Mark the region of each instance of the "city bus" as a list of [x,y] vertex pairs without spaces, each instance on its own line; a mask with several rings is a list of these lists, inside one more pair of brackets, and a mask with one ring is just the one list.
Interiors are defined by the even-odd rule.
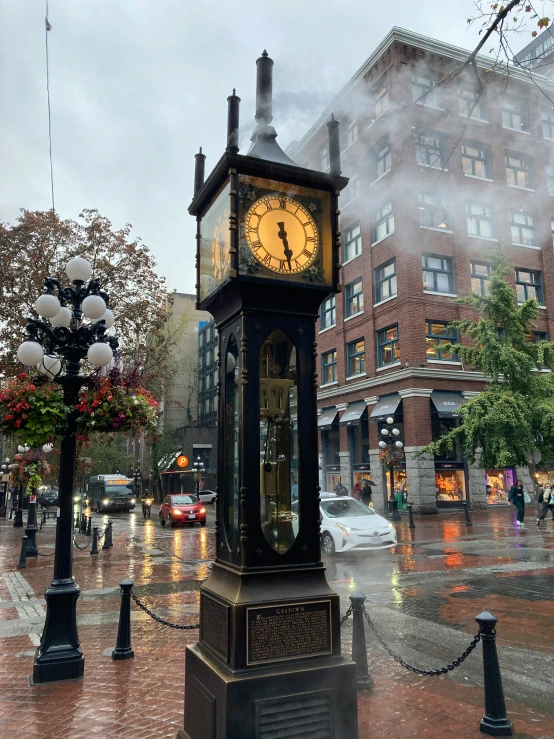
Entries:
[[117,475],[102,475],[94,476],[89,479],[88,495],[87,496],[90,506],[93,511],[102,512],[110,510],[119,511],[129,511],[134,509],[136,501],[133,480],[124,476],[116,474]]

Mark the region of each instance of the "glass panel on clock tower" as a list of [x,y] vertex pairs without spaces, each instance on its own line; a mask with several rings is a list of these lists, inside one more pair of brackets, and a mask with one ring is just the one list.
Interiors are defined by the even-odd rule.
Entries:
[[284,553],[291,547],[298,533],[300,512],[299,505],[299,473],[297,409],[297,380],[296,351],[291,339],[280,329],[271,333],[262,346],[260,357],[260,504],[261,526],[267,540],[277,552]]
[[219,194],[201,222],[200,227],[201,238],[200,243],[200,292],[199,296],[201,301],[221,284],[229,276],[230,262],[230,243],[229,219],[230,213],[230,183],[228,183]]
[[238,349],[235,337],[231,335],[229,339],[225,366],[226,370],[224,392],[225,411],[224,418],[225,427],[224,474],[223,489],[229,492],[224,498],[224,525],[228,547],[233,553],[237,549],[239,538],[239,373],[237,365]]

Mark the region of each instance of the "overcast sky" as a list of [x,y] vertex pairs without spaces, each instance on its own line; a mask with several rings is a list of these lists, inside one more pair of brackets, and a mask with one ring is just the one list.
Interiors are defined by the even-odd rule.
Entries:
[[[394,25],[466,48],[475,47],[478,28],[467,29],[467,17],[474,12],[473,0],[394,0],[390,3],[376,0],[179,0],[50,0],[50,81],[56,209],[64,217],[76,218],[82,208],[96,208],[118,228],[128,222],[152,251],[169,288],[184,292],[194,292],[194,220],[186,212],[192,196],[194,153],[203,145],[208,173],[225,148],[227,97],[234,86],[241,98],[241,150],[244,154],[253,125],[256,59],[265,47],[274,61],[274,122],[283,149],[293,138],[300,139],[333,96],[342,87]],[[41,210],[51,208],[45,68],[44,0],[0,0],[0,220],[15,222],[20,208]]]

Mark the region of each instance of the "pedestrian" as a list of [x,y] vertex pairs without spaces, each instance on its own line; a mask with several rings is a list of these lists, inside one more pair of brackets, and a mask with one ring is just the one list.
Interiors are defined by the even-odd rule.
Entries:
[[346,496],[348,492],[346,487],[343,485],[341,481],[339,481],[334,489],[335,494],[338,496]]
[[524,526],[525,506],[525,491],[523,487],[523,483],[521,479],[518,479],[515,484],[511,488],[508,497],[508,501],[514,504],[517,510],[517,517],[516,526]]
[[361,489],[360,482],[356,482],[352,489],[352,497],[358,500],[362,499],[361,498]]
[[370,507],[372,496],[372,492],[371,487],[366,480],[361,492],[361,501],[368,507]]
[[548,511],[551,509],[553,521],[554,519],[554,494],[551,488],[547,486],[539,492],[538,502],[542,506],[536,521],[537,527],[539,524],[539,522],[545,518]]

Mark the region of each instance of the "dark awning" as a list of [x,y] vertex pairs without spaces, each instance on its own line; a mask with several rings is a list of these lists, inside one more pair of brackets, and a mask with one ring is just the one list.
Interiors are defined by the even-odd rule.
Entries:
[[451,391],[432,391],[431,398],[435,407],[438,412],[440,417],[447,418],[458,416],[458,410],[465,400],[461,392]]
[[364,400],[350,403],[340,419],[340,424],[346,424],[347,426],[351,426],[359,424],[362,416],[366,408],[366,404]]
[[394,414],[401,400],[399,393],[394,393],[380,397],[377,403],[374,407],[370,415],[370,421],[377,421],[381,418],[388,415]]
[[318,419],[318,426],[320,430],[330,430],[338,412],[336,407],[332,406],[334,407],[324,409]]

